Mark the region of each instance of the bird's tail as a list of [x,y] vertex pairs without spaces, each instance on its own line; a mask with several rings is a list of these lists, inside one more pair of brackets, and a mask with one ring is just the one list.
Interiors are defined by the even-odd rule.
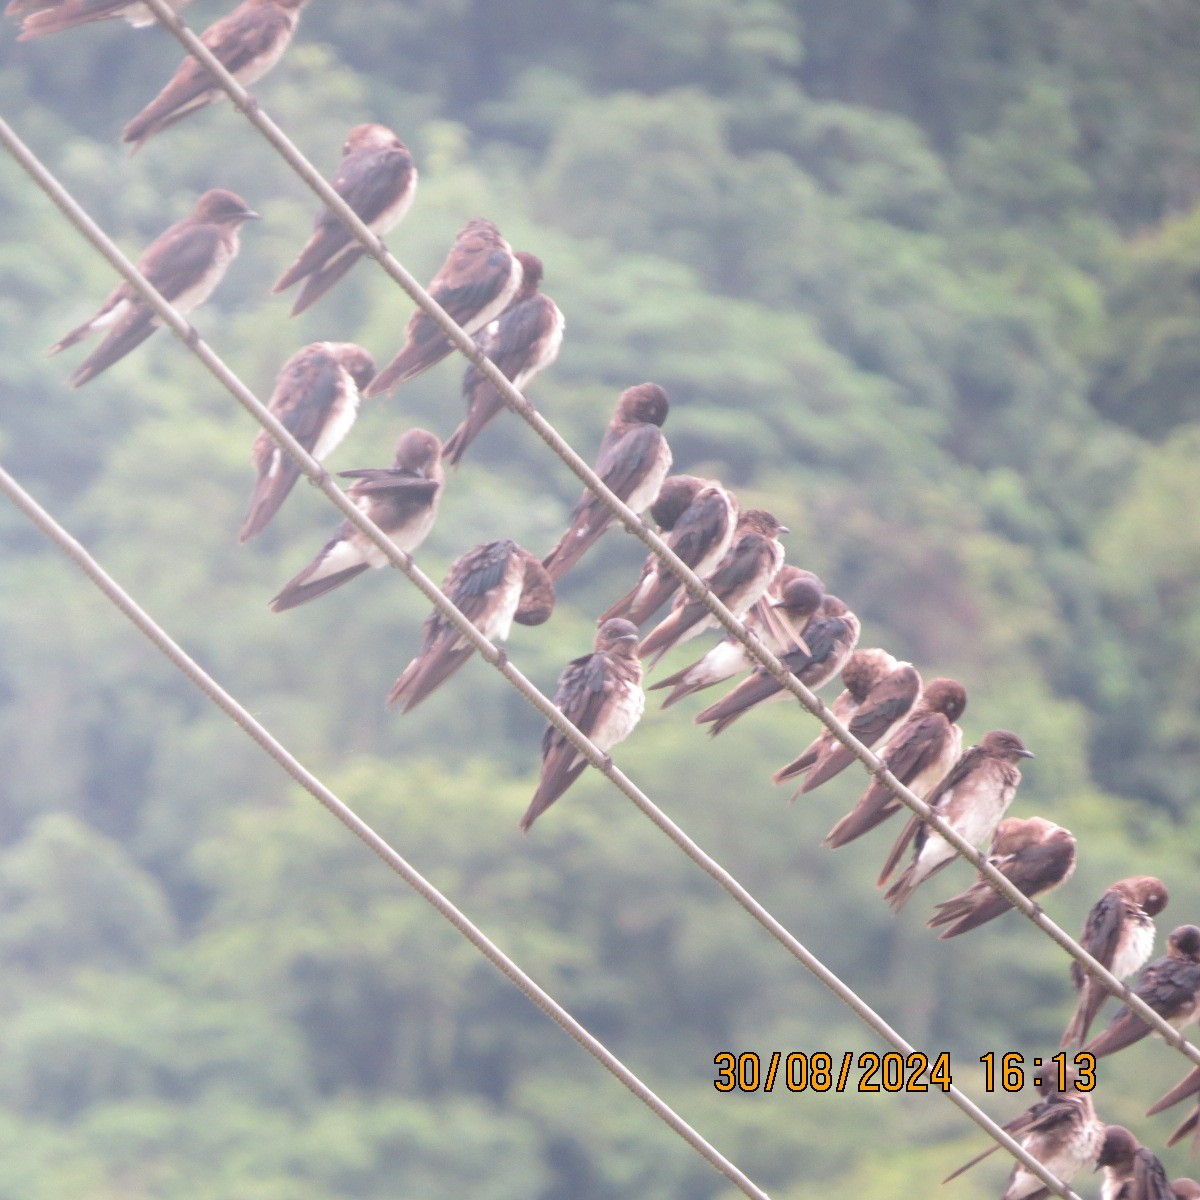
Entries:
[[145,312],[140,320],[125,323],[123,327],[115,328],[69,377],[68,383],[73,388],[81,387],[118,361],[150,337],[156,328],[149,313]]
[[412,336],[390,364],[377,374],[364,391],[364,396],[371,397],[388,392],[400,385],[413,379],[448,356],[454,348],[444,334],[429,322],[428,332],[423,326]]
[[825,838],[823,844],[835,849],[847,844],[879,825],[899,809],[899,803],[893,800],[889,791],[878,783],[873,783],[852,811],[839,821]]
[[1178,1084],[1167,1092],[1146,1111],[1146,1117],[1156,1115],[1191,1095],[1200,1092],[1200,1068],[1194,1068],[1190,1073]]
[[239,535],[239,543],[243,544],[261,532],[277,513],[300,476],[299,466],[280,452],[277,453],[275,474],[260,476],[253,493],[248,511]]

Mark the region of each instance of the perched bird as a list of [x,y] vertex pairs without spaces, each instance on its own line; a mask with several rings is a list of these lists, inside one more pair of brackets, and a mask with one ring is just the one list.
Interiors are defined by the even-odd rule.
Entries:
[[[475,217],[459,231],[454,244],[426,291],[467,334],[474,334],[501,314],[516,294],[523,278],[523,266],[492,221]],[[451,353],[454,347],[445,333],[423,309],[418,308],[408,322],[405,346],[368,386],[366,397],[389,391],[421,374]]]
[[[772,651],[778,654],[789,650],[798,642],[806,652],[805,631],[824,600],[824,583],[813,573],[785,564],[779,571],[764,597],[746,615],[744,623],[759,636]],[[719,644],[697,661],[654,685],[649,690],[673,688],[661,707],[666,709],[685,697],[738,674],[752,671],[756,665],[745,644],[728,634]],[[769,606],[774,615],[782,615],[783,625],[765,622],[760,614],[763,606]]]
[[[434,522],[444,479],[440,459],[441,445],[435,435],[419,428],[405,432],[397,442],[394,465],[390,468],[363,469],[340,472],[342,477],[355,479],[347,493],[362,513],[374,521],[401,551],[411,553],[424,541]],[[281,612],[317,598],[372,567],[381,568],[389,563],[385,554],[347,519],[311,563],[285,585],[269,605],[274,612]]]
[[[1134,993],[1174,1028],[1181,1031],[1197,1019],[1200,999],[1200,926],[1182,925],[1170,934],[1167,954],[1144,968]],[[1150,1027],[1130,1009],[1126,1008],[1103,1031],[1084,1046],[1083,1051],[1101,1058],[1132,1045],[1151,1032]]]
[[[369,352],[352,343],[317,342],[302,348],[283,365],[268,404],[270,411],[315,459],[324,460],[341,442],[357,417],[360,392],[374,375],[374,362]],[[259,474],[248,513],[238,539],[242,543],[259,533],[272,519],[300,476],[300,467],[263,428],[256,436],[251,456]]]
[[[667,544],[700,578],[705,579],[716,569],[731,545],[738,518],[739,506],[734,495],[718,482],[687,475],[676,475],[666,479],[650,512]],[[652,553],[646,557],[638,583],[598,619],[622,617],[639,625],[676,594],[680,586],[679,578]]]
[[[1165,908],[1169,898],[1166,886],[1156,877],[1139,876],[1119,881],[1107,889],[1088,913],[1080,939],[1080,945],[1120,980],[1129,977],[1146,963],[1153,949],[1156,930],[1153,918]],[[1092,1022],[1108,994],[1101,984],[1083,970],[1079,963],[1072,962],[1071,973],[1074,986],[1080,994],[1077,1006],[1060,1043],[1062,1047],[1086,1040]]]
[[[1010,881],[1020,892],[1030,898],[1058,887],[1070,877],[1075,867],[1076,840],[1070,831],[1040,817],[1026,818],[1005,818],[997,827],[990,846],[987,861]],[[975,881],[967,890],[936,906],[935,916],[926,923],[931,929],[949,925],[939,937],[944,940],[975,929],[1011,909],[1012,903],[999,893],[980,872]]]
[[[138,262],[138,269],[167,301],[182,315],[190,313],[211,295],[239,250],[239,228],[245,221],[259,218],[238,195],[220,188],[202,193],[189,216],[169,227],[151,243]],[[101,330],[109,330],[106,337],[69,378],[69,385],[77,388],[90,381],[145,341],[161,324],[154,312],[128,282],[122,282],[110,295],[96,314],[53,345],[47,353],[52,356]]]
[[1141,1146],[1135,1136],[1123,1126],[1107,1126],[1101,1150],[1096,1161],[1096,1168],[1103,1170],[1101,1200],[1174,1200],[1171,1184],[1159,1159],[1149,1150]]
[[[644,383],[626,389],[621,395],[601,443],[595,466],[596,473],[615,495],[637,514],[655,502],[672,462],[672,454],[660,427],[668,416],[669,402],[665,391],[655,383]],[[543,564],[557,583],[602,535],[613,521],[613,515],[596,494],[586,488],[572,511],[569,527],[544,559]]]
[[[309,0],[244,0],[239,6],[204,31],[199,39],[244,88],[251,87],[278,63],[291,40],[298,23],[300,11]],[[167,85],[123,130],[122,141],[139,149],[146,140],[192,113],[220,99],[224,93],[206,67],[190,55],[184,59]]]
[[[1045,1073],[1036,1086],[1041,1099],[1000,1127],[1014,1139],[1019,1141],[1032,1130],[1046,1123],[1054,1124],[1056,1113],[1060,1118],[1068,1115],[1061,1110],[1061,1102],[1067,1098],[1078,1094],[1075,1085],[1079,1077],[1074,1068],[1067,1066],[1062,1073],[1062,1088],[1059,1087],[1059,1072]],[[990,1146],[943,1179],[943,1185],[950,1182],[990,1156],[1001,1148],[1001,1144],[994,1141]]]
[[[517,390],[522,393],[535,376],[555,361],[561,346],[565,325],[563,315],[551,298],[538,290],[543,277],[543,265],[539,258],[526,252],[518,252],[515,256],[522,268],[522,281],[515,297],[502,314],[486,326],[476,339],[480,348]],[[478,366],[471,362],[464,376],[462,390],[468,406],[467,416],[445,444],[443,453],[452,466],[456,466],[467,449],[482,430],[505,406],[499,391]]]
[[[553,702],[568,720],[605,753],[631,734],[644,710],[641,663],[637,654],[638,632],[636,626],[622,619],[610,619],[601,624],[595,636],[594,652],[573,660],[560,677]],[[527,832],[535,820],[569,788],[585,768],[587,761],[553,725],[548,726],[542,739],[542,767],[538,788],[519,824],[522,831]]]
[[[6,15],[24,19],[18,41],[27,41],[61,32],[90,23],[110,19],[123,18],[134,28],[149,27],[158,20],[149,6],[137,0],[10,0],[5,10]],[[191,0],[168,0],[173,11],[180,11]]]
[[[930,808],[974,847],[990,839],[1011,805],[1022,776],[1017,764],[1021,758],[1034,758],[1018,736],[1005,730],[994,730],[985,735],[979,744],[970,748],[926,799]],[[877,885],[886,883],[910,843],[916,838],[912,862],[885,895],[895,912],[902,908],[918,885],[954,860],[958,853],[943,836],[914,814],[898,839],[881,872]]]
[[[479,545],[456,559],[442,583],[442,590],[483,636],[492,642],[506,640],[513,622],[536,627],[551,617],[556,599],[553,583],[537,559],[508,538]],[[400,675],[387,697],[387,705],[402,704],[402,712],[410,712],[474,654],[474,648],[443,614],[435,610],[426,620],[421,650]]]
[[[379,124],[361,124],[351,130],[344,145],[342,161],[330,184],[335,192],[374,233],[382,237],[404,219],[415,197],[419,175],[407,146],[388,128]],[[274,285],[272,292],[277,295],[303,279],[304,283],[291,311],[292,317],[304,311],[329,290],[366,254],[339,217],[324,206],[315,219],[312,235],[297,258]]]
[[[927,685],[900,729],[894,733],[882,758],[884,765],[901,782],[922,799],[940,783],[958,759],[961,751],[962,732],[956,723],[966,709],[966,691],[957,681],[939,678]],[[901,808],[901,803],[883,783],[875,779],[851,812],[834,826],[823,843],[835,849],[846,844],[877,826]]]
[[[1054,1092],[1004,1127],[1029,1155],[1042,1164],[1051,1175],[1067,1184],[1083,1169],[1095,1166],[1104,1144],[1106,1128],[1096,1114],[1089,1094],[1076,1092]],[[1038,1177],[1020,1163],[1015,1163],[1001,1200],[1044,1200],[1052,1194]],[[945,1184],[999,1148],[994,1146],[945,1178]]]
[[[763,596],[783,564],[784,550],[777,540],[779,535],[789,531],[772,514],[760,509],[749,509],[740,514],[731,547],[707,581],[710,590],[739,620]],[[643,659],[653,655],[651,666],[674,645],[689,640],[717,623],[705,605],[682,592],[676,596],[670,613],[642,641],[639,652]]]
[[[802,634],[807,647],[796,647],[781,654],[779,659],[797,679],[812,690],[818,689],[840,672],[857,642],[860,632],[860,621],[837,596],[825,595],[812,620],[808,622]],[[791,698],[785,687],[762,667],[756,667],[750,677],[739,684],[716,703],[701,711],[694,719],[697,724],[711,724],[710,734],[716,736],[750,709],[765,701]]]
[[[867,747],[881,753],[908,716],[921,691],[922,681],[919,673],[909,662],[898,662],[887,651],[877,649],[855,650],[841,672],[845,689],[833,703],[832,710],[854,736]],[[839,774],[854,761],[854,756],[836,740],[827,728],[803,753],[772,776],[775,784],[806,774],[805,782],[793,798],[812,791]]]

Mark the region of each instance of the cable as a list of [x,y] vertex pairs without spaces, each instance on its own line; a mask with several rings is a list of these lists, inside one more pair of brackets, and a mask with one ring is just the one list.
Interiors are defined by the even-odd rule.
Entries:
[[[1200,1066],[1200,1051],[1056,924],[1037,903],[1022,893],[977,850],[892,774],[875,754],[850,734],[819,697],[796,678],[754,632],[745,627],[656,533],[605,485],[603,481],[481,351],[472,338],[461,329],[386,248],[381,238],[370,230],[259,105],[164,0],[144,1],[189,53],[202,63],[235,105],[374,259],[438,325],[455,346],[492,381],[507,406],[523,418],[627,530],[640,539],[680,580],[685,591],[700,602],[761,666],[812,715],[818,718],[891,794],[941,835],[959,856],[969,861],[998,893],[1077,961],[1106,990],[1137,1013],[1163,1040],[1177,1049],[1195,1065]],[[275,420],[264,422],[275,438],[298,462],[297,447],[288,436],[280,437]],[[339,503],[358,528],[387,553],[387,547]],[[320,485],[327,495],[342,497],[339,490]]]
[[0,491],[86,575],[108,600],[194,685],[256,743],[275,762],[365,844],[460,933],[544,1013],[551,1018],[653,1112],[746,1195],[756,1200],[770,1200],[766,1193],[677,1114],[498,947],[475,924],[287,750],[259,721],[195,662],[133,599],[104,569],[97,560],[0,466]]
[[[336,488],[327,472],[293,440],[257,399],[202,340],[197,332],[156,292],[1,118],[0,141],[73,223],[146,300],[166,323],[298,462],[306,475],[400,568],[491,664],[497,667],[540,712],[689,856],[723,887],[800,962],[880,1036],[907,1055],[914,1049],[853,991],[812,954],[731,875],[693,841],[598,750],[482,635],[414,564],[410,556],[402,552]],[[1052,1176],[956,1087],[948,1088],[949,1097],[970,1118],[1066,1200],[1079,1199]]]

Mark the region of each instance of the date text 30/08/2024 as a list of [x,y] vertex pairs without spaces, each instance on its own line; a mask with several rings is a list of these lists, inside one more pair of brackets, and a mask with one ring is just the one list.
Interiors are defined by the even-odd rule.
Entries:
[[[953,1084],[949,1052],[943,1051],[932,1058],[922,1051],[877,1053],[844,1051],[836,1068],[834,1055],[826,1052],[775,1051],[763,1056],[755,1052],[734,1053],[726,1051],[714,1056],[717,1073],[713,1086],[720,1092],[772,1092],[779,1081],[790,1092],[856,1091],[861,1092],[927,1092],[932,1086],[946,1092]],[[1045,1059],[1032,1057],[1030,1082],[1036,1087],[1057,1086],[1058,1091],[1090,1092],[1095,1086],[1095,1057],[1082,1051],[1070,1058],[1064,1051]],[[979,1058],[984,1068],[984,1092],[1023,1090],[1027,1076],[1025,1056],[1011,1051],[998,1058],[993,1051]]]

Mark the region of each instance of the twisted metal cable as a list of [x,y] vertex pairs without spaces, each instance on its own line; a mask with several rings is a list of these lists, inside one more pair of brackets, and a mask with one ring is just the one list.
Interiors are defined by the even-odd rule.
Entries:
[[[298,463],[303,473],[400,569],[490,664],[497,668],[593,766],[602,772],[692,860],[711,876],[792,955],[890,1045],[908,1055],[915,1049],[808,949],[750,894],[748,890],[675,824],[510,663],[505,653],[492,645],[415,564],[409,554],[403,552],[338,489],[328,472],[312,458],[199,336],[198,332],[157,292],[1,118],[0,142],[85,237],[137,291],[163,321],[247,410]],[[956,1087],[950,1085],[946,1094],[967,1116],[1065,1200],[1078,1200],[1078,1196],[1052,1175]],[[1,490],[15,498],[7,483]]]

